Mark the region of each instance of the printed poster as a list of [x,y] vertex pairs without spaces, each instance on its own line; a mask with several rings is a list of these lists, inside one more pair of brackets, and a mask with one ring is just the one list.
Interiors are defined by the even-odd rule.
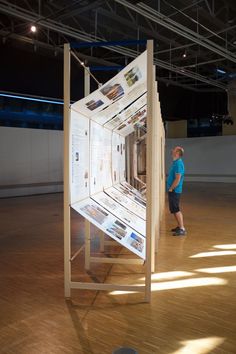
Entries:
[[[119,128],[126,121],[136,112],[142,107],[145,105],[146,105],[147,100],[147,96],[146,93],[139,98],[127,107],[114,116],[112,114],[111,118],[112,117],[105,125],[108,129],[114,130]],[[119,134],[124,135],[120,131]],[[121,128],[118,130],[122,130],[122,126]]]
[[93,200],[89,198],[81,202],[77,203],[72,206],[75,210],[89,221],[94,225],[120,244],[125,247],[138,256],[143,259],[145,259],[145,238],[139,233],[115,216],[110,213],[100,205]]
[[121,150],[120,141],[120,137],[118,134],[114,133],[112,133],[112,178],[113,184],[115,184],[120,182],[120,162]]
[[119,172],[119,178],[120,182],[125,181],[126,177],[126,153],[125,148],[126,150],[125,142],[125,138],[121,136],[120,137],[120,151]]
[[141,196],[137,193],[134,192],[134,190],[131,190],[127,188],[121,184],[116,184],[118,185],[114,185],[114,188],[118,190],[124,194],[132,200],[136,202],[138,204],[144,207],[146,207],[146,200]]
[[143,236],[145,236],[146,232],[146,222],[142,219],[121,205],[104,192],[102,192],[90,197],[94,200],[104,208],[115,216],[116,216],[123,222],[138,232]]
[[71,147],[70,151],[71,157],[71,169],[70,173],[71,183],[71,203],[77,202],[85,198],[89,197],[89,119],[76,112],[71,110],[70,114],[71,118]]
[[[103,126],[107,121],[120,112],[141,96],[147,91],[146,81],[147,75],[147,51],[145,51],[115,76],[101,87],[86,97],[73,104],[72,108],[76,111],[94,120]],[[107,108],[109,112],[106,112]]]
[[90,164],[90,187],[91,195],[95,193],[99,192],[103,190],[103,182],[104,168],[103,151],[104,131],[103,127],[96,123],[92,121],[91,120],[90,141],[90,155],[91,159]]
[[106,195],[107,194],[116,201],[129,210],[133,213],[140,217],[144,220],[146,220],[146,208],[135,201],[131,200],[130,198],[120,191],[113,187],[111,187],[105,190]]
[[144,201],[146,201],[146,197],[139,191],[131,185],[126,181],[122,181],[121,184],[122,186],[131,191],[132,191],[132,193],[136,195],[142,199]]
[[147,110],[147,106],[145,103],[145,105],[141,107],[138,111],[135,112],[125,121],[117,128],[114,131],[124,136],[126,136],[132,133],[135,129],[136,128],[147,125],[146,124]]

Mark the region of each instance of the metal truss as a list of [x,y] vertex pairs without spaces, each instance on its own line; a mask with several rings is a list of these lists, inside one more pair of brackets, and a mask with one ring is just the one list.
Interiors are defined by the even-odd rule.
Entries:
[[[31,23],[37,23],[42,27],[60,34],[67,37],[67,40],[75,39],[81,41],[103,41],[107,38],[95,35],[91,35],[82,30],[80,30],[57,21],[47,18],[43,18],[36,13],[22,8],[6,1],[3,2],[5,3],[0,6],[0,12]],[[162,60],[156,58],[154,62],[156,66],[189,78],[193,80],[202,82],[208,85],[214,86],[227,91],[227,86],[219,81],[208,78],[185,68],[182,68]],[[164,16],[160,17],[156,11],[148,7],[142,3],[137,6],[133,5],[125,0],[114,0],[117,2],[141,14],[154,22],[165,22],[165,26],[174,26],[173,20],[168,19],[168,25],[166,17],[164,20]],[[137,50],[128,49],[121,46],[116,46],[112,47],[105,47],[106,49],[123,55],[124,56],[133,58],[137,56]],[[236,58],[233,53],[228,52],[220,47],[220,50],[215,44],[214,50],[220,53],[223,57],[228,59],[236,62]],[[182,84],[173,80],[161,79],[160,77],[159,80],[187,88],[196,91],[194,86]],[[188,35],[184,26],[175,23],[175,29],[182,33],[185,32],[186,37]],[[210,44],[204,41],[204,46],[209,49]],[[21,36],[13,33],[12,36],[18,36],[19,40]],[[198,40],[202,43],[203,39],[195,39]],[[96,1],[97,4],[102,2],[100,1]],[[75,12],[71,11],[71,15]],[[24,37],[24,41],[28,37]],[[191,36],[193,35],[188,31]]]
[[124,6],[129,8],[143,16],[176,33],[201,46],[206,48],[211,51],[235,63],[236,63],[236,55],[233,53],[204,37],[186,27],[179,23],[165,16],[159,12],[141,2],[137,6],[133,4],[126,0],[114,0],[118,3]]

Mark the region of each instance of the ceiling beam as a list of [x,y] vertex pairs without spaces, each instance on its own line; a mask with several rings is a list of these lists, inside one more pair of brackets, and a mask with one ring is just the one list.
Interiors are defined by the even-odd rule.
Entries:
[[[63,53],[63,47],[59,46],[55,46],[51,44],[47,43],[27,37],[28,36],[21,35],[14,33],[11,34],[11,39],[28,44],[33,46],[35,45],[50,51]],[[118,64],[105,59],[87,55],[82,53],[76,53],[77,56],[84,61],[86,61],[91,64],[91,63],[106,66],[116,66],[120,67],[120,65]],[[8,33],[8,32],[4,30],[0,30],[0,36],[1,36],[5,37]]]
[[152,21],[159,24],[164,27],[182,36],[183,37],[188,39],[193,42],[198,44],[219,55],[235,63],[236,63],[236,58],[235,54],[213,42],[193,31],[177,22],[165,16],[159,12],[141,2],[136,5],[134,5],[126,0],[114,0],[118,3],[124,6],[129,8],[143,16],[148,18]]
[[98,7],[104,3],[104,0],[96,0],[98,1],[93,1],[93,2],[86,6],[83,6],[65,13],[55,18],[62,20],[66,19],[67,18],[76,16],[81,14],[87,11],[93,10],[93,9]]
[[[31,22],[36,22],[40,20],[40,25],[43,27],[48,28],[54,31],[78,40],[87,42],[105,40],[98,37],[97,38],[84,32],[79,31],[76,29],[57,22],[49,19],[45,20],[41,20],[38,14],[33,13],[20,8],[10,3],[9,6],[5,5],[1,5],[0,12]],[[186,76],[191,78],[220,88],[226,91],[227,86],[214,80],[209,79],[203,76],[181,68],[158,59],[154,59],[154,64],[160,67],[177,73],[181,75]],[[111,47],[103,47],[128,57],[135,58],[137,57],[137,51],[125,48],[121,46],[117,46]]]
[[[119,15],[114,12],[110,12],[102,8],[100,8],[99,10],[98,8],[98,13],[110,19],[112,19],[116,21],[120,24],[124,25],[136,31],[138,26],[137,27],[136,23],[134,28],[134,23],[130,22],[131,21]],[[139,25],[139,28],[142,33],[150,37],[150,38],[154,38],[168,44],[171,42],[173,45],[177,45],[179,44],[175,41],[171,39],[169,39],[161,35],[153,30],[150,30],[146,28],[141,25]]]
[[209,0],[204,0],[205,3],[211,16],[214,16],[215,14],[215,2],[214,0],[210,0],[211,2],[210,4]]

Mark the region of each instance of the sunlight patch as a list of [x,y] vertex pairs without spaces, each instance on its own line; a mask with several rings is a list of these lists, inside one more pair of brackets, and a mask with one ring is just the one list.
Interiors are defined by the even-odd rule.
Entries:
[[222,285],[226,285],[227,281],[224,279],[219,278],[215,277],[205,277],[201,278],[197,278],[181,280],[166,282],[156,283],[151,285],[152,291],[157,291],[174,289],[178,289],[192,287],[209,286]]
[[208,337],[210,338],[205,338],[192,340],[186,341],[181,342],[182,348],[172,353],[173,354],[205,354],[209,353],[214,349],[224,342],[225,339],[220,337]]
[[[154,280],[172,279],[173,279],[181,277],[185,277],[194,275],[194,273],[185,271],[172,271],[170,272],[164,272],[152,274],[151,279]],[[140,280],[145,280],[145,278],[141,278]]]
[[236,249],[236,244],[225,244],[221,245],[215,245],[214,248],[223,249]]
[[223,273],[232,272],[236,272],[236,265],[234,266],[217,267],[208,268],[204,268],[196,269],[196,271],[201,272],[213,274],[211,273]]
[[207,257],[220,256],[231,255],[235,255],[236,253],[236,251],[217,251],[213,252],[202,252],[195,255],[188,257],[191,258],[196,258]]

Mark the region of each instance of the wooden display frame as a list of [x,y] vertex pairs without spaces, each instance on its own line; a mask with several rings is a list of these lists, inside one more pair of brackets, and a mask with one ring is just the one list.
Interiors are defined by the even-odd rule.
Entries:
[[[70,107],[70,64],[71,56],[69,43],[64,45],[64,270],[65,298],[71,297],[71,289],[78,289],[99,290],[112,291],[117,290],[141,292],[144,293],[145,302],[150,302],[151,296],[151,274],[155,267],[155,245],[156,231],[159,226],[159,220],[155,214],[156,196],[155,190],[160,181],[156,179],[157,164],[157,160],[155,156],[157,133],[158,126],[155,105],[156,96],[155,87],[155,76],[153,62],[153,41],[148,39],[147,44],[147,205],[146,214],[147,218],[146,225],[146,247],[145,274],[145,284],[142,286],[136,286],[128,285],[75,282],[71,280],[71,262],[79,252],[78,250],[75,255],[71,258],[71,235],[70,214],[71,210],[70,201],[70,169],[71,157],[69,153],[70,149],[70,117],[69,113]],[[85,219],[85,269],[89,269],[91,262],[96,262],[120,264],[138,264],[143,263],[143,260],[137,259],[117,259],[91,257],[90,252],[90,222]],[[101,249],[104,249],[104,238],[101,243]]]

